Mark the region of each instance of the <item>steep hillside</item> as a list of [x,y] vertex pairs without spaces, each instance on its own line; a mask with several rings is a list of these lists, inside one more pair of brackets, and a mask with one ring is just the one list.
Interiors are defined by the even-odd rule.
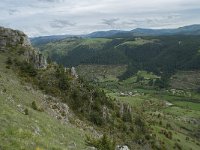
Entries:
[[[31,150],[35,150],[36,148],[52,150],[59,149],[77,149],[82,150],[85,146],[84,141],[86,132],[78,128],[70,123],[68,119],[69,114],[60,121],[57,117],[61,114],[57,112],[57,110],[52,109],[51,106],[66,107],[66,112],[70,113],[68,107],[59,102],[59,99],[50,96],[46,94],[39,90],[34,89],[31,84],[26,83],[21,80],[11,69],[7,69],[6,62],[9,55],[4,53],[0,53],[0,142],[0,149],[5,150],[27,149]],[[33,108],[33,102],[35,102],[37,106],[43,109],[43,111],[38,111]],[[52,99],[50,104],[48,101]]]
[[[29,82],[25,82],[23,78],[21,78],[17,72],[17,65],[13,66],[11,65],[17,60],[26,61],[34,64],[35,68],[46,68],[47,64],[44,63],[44,59],[37,50],[33,49],[30,44],[26,35],[21,32],[9,29],[1,28],[0,43],[1,50],[0,51],[0,141],[1,139],[0,149],[6,150],[23,149],[28,149],[32,150],[39,149],[47,149],[51,150],[60,149],[82,149],[86,148],[84,143],[86,134],[90,133],[78,128],[69,121],[73,114],[67,105],[63,103],[57,98],[51,96],[37,89],[31,84]],[[59,118],[61,114],[59,109],[63,111],[66,115],[61,118]],[[52,107],[55,106],[58,108],[58,110]]]

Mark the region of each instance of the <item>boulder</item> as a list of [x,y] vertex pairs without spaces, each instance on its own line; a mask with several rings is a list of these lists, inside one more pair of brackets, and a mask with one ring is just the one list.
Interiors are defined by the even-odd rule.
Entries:
[[116,150],[131,150],[127,147],[129,146],[123,145],[118,145],[116,148]]

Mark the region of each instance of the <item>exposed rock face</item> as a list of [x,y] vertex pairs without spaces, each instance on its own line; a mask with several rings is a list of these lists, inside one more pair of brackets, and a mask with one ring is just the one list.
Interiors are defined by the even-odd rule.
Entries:
[[31,45],[30,41],[26,35],[22,32],[17,30],[14,30],[7,28],[0,27],[0,51],[6,52],[5,51],[9,50],[9,48],[18,47],[23,47],[26,49],[24,53],[25,58],[27,62],[32,63],[34,64],[36,68],[44,68],[47,66],[47,62],[45,57],[36,49],[34,49]]
[[122,146],[118,145],[116,148],[116,150],[131,150],[127,147],[129,146],[124,145]]
[[123,103],[119,103],[120,109],[120,117],[123,117],[124,114],[127,113],[131,114],[132,110],[131,106],[127,104]]
[[19,46],[17,45],[26,46],[31,46],[31,44],[28,38],[23,32],[16,30],[12,30],[12,29],[0,27],[0,46],[1,48],[5,48],[7,46]]
[[30,50],[25,51],[24,56],[25,54],[26,60],[26,61],[30,63],[32,62],[35,66],[37,68],[46,68],[47,64],[46,58],[39,52],[39,50],[34,49],[31,47],[30,46]]
[[78,75],[75,69],[75,67],[72,67],[71,70],[71,75],[75,77],[76,78],[78,78]]

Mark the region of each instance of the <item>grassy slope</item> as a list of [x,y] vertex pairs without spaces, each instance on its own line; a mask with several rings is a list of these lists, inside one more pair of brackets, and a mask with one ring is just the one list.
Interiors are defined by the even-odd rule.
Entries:
[[[132,96],[123,96],[123,97],[116,93],[108,93],[108,95],[126,103],[128,103],[132,106],[135,107],[139,107],[143,106],[144,108],[148,106],[147,103],[151,100],[152,104],[148,110],[146,110],[146,119],[149,120],[153,121],[155,123],[150,123],[150,127],[152,128],[153,132],[156,136],[156,140],[164,142],[164,146],[169,150],[173,149],[173,148],[176,142],[177,144],[181,146],[183,150],[193,149],[194,150],[198,150],[200,147],[200,142],[198,138],[195,138],[194,134],[198,134],[198,130],[200,121],[200,103],[195,103],[184,101],[180,102],[173,98],[170,102],[175,105],[170,107],[156,108],[156,107],[160,102],[164,102],[166,100],[170,100],[167,98],[168,94],[164,92],[164,93],[158,93],[156,94],[151,91],[149,92],[144,91],[146,90],[138,90],[138,93],[143,93],[146,95],[139,94],[135,96],[131,97]],[[162,129],[172,133],[172,139],[167,138],[163,133],[161,133]],[[167,124],[171,124],[171,128],[166,128]],[[156,113],[161,114],[161,117],[157,117]],[[186,137],[189,137],[189,140],[186,140]],[[159,124],[161,120],[162,124]],[[199,98],[200,100],[200,95]],[[195,120],[194,122],[192,121]]]
[[174,75],[172,76],[171,81],[170,83],[173,88],[180,89],[186,89],[190,90],[192,89],[196,89],[200,88],[200,71],[180,71],[178,72]]
[[[13,71],[5,68],[5,63],[7,56],[4,54],[0,54],[0,142],[0,149],[7,150],[26,149],[33,150],[39,147],[42,149],[54,150],[65,149],[70,149],[70,146],[73,147],[73,143],[76,142],[76,148],[81,150],[85,148],[84,142],[84,138],[85,132],[77,128],[70,124],[61,124],[61,122],[56,119],[52,117],[46,112],[42,112],[36,111],[31,108],[31,103],[34,101],[39,104],[41,104],[44,97],[44,95],[42,92],[33,90],[26,90],[26,86],[21,83],[19,79]],[[29,115],[24,115],[23,111],[26,107],[28,109]]]
[[116,81],[118,80],[117,76],[119,76],[123,74],[126,70],[127,65],[79,65],[77,68],[78,74],[79,74],[88,80],[91,81],[95,80],[99,82],[112,81]]
[[47,44],[40,46],[39,45],[40,50],[44,52],[45,55],[53,55],[57,54],[61,56],[65,55],[70,51],[79,46],[88,46],[90,48],[94,49],[98,49],[102,48],[104,44],[111,41],[111,39],[101,38],[95,38],[93,39],[67,39],[55,42],[51,42]]
[[126,45],[131,47],[143,45],[149,43],[153,43],[159,40],[154,39],[148,40],[140,38],[135,38],[135,40],[131,41],[127,41],[118,45],[119,46]]

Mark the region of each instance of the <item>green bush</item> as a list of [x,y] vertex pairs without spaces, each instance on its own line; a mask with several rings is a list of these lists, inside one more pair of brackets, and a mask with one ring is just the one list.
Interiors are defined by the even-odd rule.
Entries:
[[32,102],[32,107],[34,110],[38,110],[38,108],[35,101]]
[[90,121],[97,125],[101,126],[102,124],[103,126],[103,119],[99,113],[97,112],[92,112],[90,115]]
[[24,61],[25,62],[21,62],[20,65],[20,69],[22,72],[23,73],[27,74],[32,77],[36,76],[37,75],[37,71],[33,64],[29,63],[28,63]]
[[12,65],[13,63],[11,57],[8,57],[6,61],[7,66],[8,65]]
[[113,140],[109,139],[105,134],[100,138],[98,139],[92,138],[88,136],[86,136],[86,141],[85,141],[87,146],[94,147],[99,150],[115,150],[116,144]]
[[29,113],[27,107],[24,111],[25,115],[28,115]]

